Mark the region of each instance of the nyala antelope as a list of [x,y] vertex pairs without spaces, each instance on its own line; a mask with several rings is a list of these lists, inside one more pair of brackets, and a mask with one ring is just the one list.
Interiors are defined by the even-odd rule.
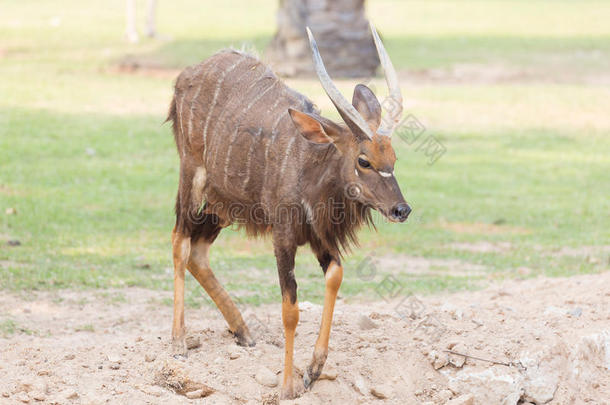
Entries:
[[391,135],[402,114],[402,98],[395,70],[375,29],[371,27],[394,107],[382,121],[380,104],[370,88],[360,84],[355,87],[352,103],[347,102],[327,74],[312,33],[308,32],[316,72],[324,89],[342,117],[343,123],[338,123],[324,117],[308,98],[289,88],[266,66],[254,57],[234,50],[221,51],[200,64],[186,69],[178,77],[169,113],[180,159],[180,178],[176,206],[176,224],[172,234],[174,277],[173,349],[177,355],[186,355],[184,315],[184,281],[186,268],[196,278],[219,308],[239,345],[253,346],[255,342],[237,307],[215,277],[209,263],[210,247],[222,229],[232,224],[242,226],[250,237],[271,234],[276,258],[282,298],[282,318],[285,336],[285,358],[283,375],[282,398],[294,398],[297,394],[293,380],[293,351],[295,332],[299,316],[294,270],[297,247],[308,243],[317,258],[325,277],[325,292],[322,320],[312,359],[303,376],[304,387],[308,387],[319,377],[327,357],[334,306],[343,275],[340,257],[356,240],[355,232],[363,224],[372,225],[371,209],[375,209],[393,222],[405,222],[411,210],[403,197],[393,171],[396,158],[391,143]]

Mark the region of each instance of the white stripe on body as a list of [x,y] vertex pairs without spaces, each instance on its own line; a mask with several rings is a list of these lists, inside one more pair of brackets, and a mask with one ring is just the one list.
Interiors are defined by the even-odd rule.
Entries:
[[245,191],[247,187],[250,178],[251,172],[251,166],[252,160],[251,162],[252,155],[254,152],[254,148],[259,139],[256,139],[261,135],[262,131],[262,128],[259,128],[259,130],[255,137],[253,136],[251,145],[250,146],[248,153],[246,164],[246,171],[247,169],[246,175],[242,184],[242,191]]
[[282,175],[285,172],[287,163],[288,163],[288,159],[291,153],[292,148],[294,144],[296,137],[292,137],[289,141],[287,147],[286,145],[286,150],[283,159],[282,164],[280,168],[280,173],[278,173],[278,177]]
[[[224,173],[224,179],[223,183],[225,187],[227,187],[228,175],[228,169],[230,162],[230,158],[233,146],[236,140],[237,136],[239,132],[239,123],[235,129],[232,135],[227,153],[225,160]],[[279,81],[274,81],[268,88],[258,94],[247,106],[245,110],[240,113],[240,117],[244,116],[261,98],[273,88],[274,88]]]
[[[190,143],[192,139],[192,132],[193,126],[192,122],[194,110],[195,101],[199,96],[204,79],[202,79],[192,99],[191,98],[190,112],[188,124],[188,139]],[[193,74],[190,81],[191,87],[195,77],[196,77],[201,73],[204,68],[205,63],[203,63],[198,66],[198,70]],[[207,79],[207,74],[206,77]]]
[[[214,167],[216,164],[216,158],[220,144],[220,138],[221,137],[217,136],[212,138],[210,142],[210,148],[205,150],[210,153],[205,153],[204,159],[206,163],[206,167]],[[224,116],[229,113],[231,113],[230,108],[227,107],[233,99],[235,95],[226,101],[224,108],[220,113],[216,120],[214,124],[214,128],[213,133],[217,135],[217,129],[220,122],[224,122]],[[245,70],[235,82],[236,87],[242,79],[251,73],[254,69],[250,68],[250,69]],[[239,94],[245,94],[260,80],[260,76],[258,80],[254,81],[248,88],[245,92]],[[208,165],[209,159],[211,159],[211,156],[215,159],[211,162],[212,166]],[[255,67],[262,66],[259,62]]]
[[[218,79],[211,104],[208,109],[208,113],[205,120],[203,132],[204,146],[204,152],[207,146],[207,136],[209,120],[217,102],[218,95],[221,87],[225,79],[227,74],[231,72],[247,58],[246,56],[242,56],[241,58],[226,70],[222,72]],[[192,107],[191,112],[192,114]]]

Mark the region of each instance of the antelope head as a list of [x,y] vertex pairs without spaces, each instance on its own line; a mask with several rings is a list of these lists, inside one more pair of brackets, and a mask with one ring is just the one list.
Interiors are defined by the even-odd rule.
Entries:
[[346,185],[346,193],[363,204],[376,209],[392,222],[404,222],[412,210],[404,199],[394,174],[394,168],[396,157],[391,142],[391,135],[402,115],[402,97],[395,70],[375,28],[370,26],[389,89],[389,96],[386,102],[390,107],[387,115],[382,121],[382,108],[374,93],[366,85],[360,84],[355,87],[351,103],[339,92],[326,71],[315,40],[309,28],[307,29],[316,72],[325,91],[337,109],[346,125],[341,125],[321,116],[290,109],[289,113],[297,128],[305,138],[314,143],[332,143],[339,152],[341,159],[341,167],[339,175]]

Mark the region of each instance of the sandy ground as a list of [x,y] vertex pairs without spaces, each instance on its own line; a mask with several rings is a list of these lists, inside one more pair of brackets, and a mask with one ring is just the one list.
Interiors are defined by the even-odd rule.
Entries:
[[[575,404],[610,404],[610,271],[602,274],[550,279],[545,278],[504,282],[482,291],[365,303],[338,302],[331,338],[331,346],[324,377],[298,399],[287,403],[304,404],[336,403],[457,404],[505,404],[528,403]],[[200,340],[200,346],[190,350],[187,360],[177,360],[168,355],[172,308],[158,304],[160,299],[171,297],[170,293],[137,289],[107,291],[66,291],[33,293],[24,298],[3,292],[0,296],[0,315],[14,321],[17,331],[0,341],[0,403],[151,404],[180,403],[277,404],[283,354],[283,339],[279,304],[245,309],[244,314],[257,337],[257,346],[248,349],[237,346],[215,308],[187,309],[187,328],[193,341]],[[295,362],[299,370],[307,367],[321,316],[320,306],[301,301],[301,319],[297,330]],[[171,389],[193,390],[206,385],[215,391],[205,398],[190,399]]]

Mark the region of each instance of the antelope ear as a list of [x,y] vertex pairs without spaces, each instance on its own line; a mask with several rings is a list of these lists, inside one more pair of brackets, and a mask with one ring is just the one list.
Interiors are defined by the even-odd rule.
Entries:
[[380,104],[375,94],[365,85],[359,84],[355,87],[354,91],[352,103],[355,108],[366,122],[375,134],[380,126],[382,109]]
[[334,142],[333,140],[326,131],[322,122],[322,117],[318,118],[309,114],[290,108],[288,110],[293,122],[303,137],[304,137],[311,142],[322,144]]

